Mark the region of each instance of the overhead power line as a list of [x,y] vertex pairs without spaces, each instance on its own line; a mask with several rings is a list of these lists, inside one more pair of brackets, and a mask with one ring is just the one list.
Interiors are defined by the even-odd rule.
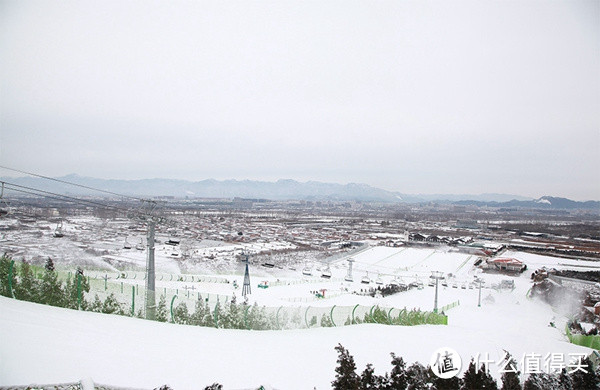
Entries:
[[136,197],[117,193],[88,186],[59,179],[46,176],[13,168],[8,167],[0,165],[0,168],[32,176],[65,184],[86,189],[125,198],[133,199],[141,201],[146,201],[148,200]]
[[87,205],[92,205],[101,207],[109,209],[114,209],[120,211],[126,212],[130,212],[131,210],[116,206],[110,205],[100,202],[89,200],[77,198],[52,192],[38,189],[26,186],[19,185],[3,181],[1,183],[3,184],[5,189],[8,190],[17,192],[24,193],[31,195],[58,200],[69,201],[73,203],[77,203]]

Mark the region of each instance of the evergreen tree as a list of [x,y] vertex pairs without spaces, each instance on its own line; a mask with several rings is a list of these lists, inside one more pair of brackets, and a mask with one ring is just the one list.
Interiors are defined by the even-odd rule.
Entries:
[[19,271],[19,281],[15,293],[17,299],[33,302],[37,302],[39,299],[39,285],[38,281],[35,277],[28,262],[24,260],[21,265]]
[[360,390],[360,377],[355,373],[356,367],[354,359],[344,347],[340,344],[334,348],[338,353],[338,357],[337,361],[338,365],[335,369],[336,373],[335,379],[332,383],[332,390]]
[[[552,375],[544,372],[530,374],[524,383],[523,390],[556,390],[560,389],[560,383],[559,379],[556,375]],[[580,388],[583,389],[590,389],[588,388]]]
[[572,389],[596,389],[600,388],[600,379],[594,370],[592,363],[588,357],[584,357],[586,358],[581,359],[581,364],[582,370],[573,370],[570,375],[572,382]]
[[381,389],[382,381],[381,377],[377,376],[374,372],[373,366],[369,363],[364,370],[361,375],[360,380],[360,390],[376,390]]
[[410,366],[406,369],[407,385],[408,383],[407,390],[425,390],[429,389],[431,384],[433,380],[430,375],[431,370],[425,367],[419,363],[415,362]]
[[48,271],[55,271],[55,267],[53,261],[49,256],[45,264],[45,270]]
[[219,327],[229,329],[233,328],[233,323],[234,321],[230,310],[231,306],[230,304],[225,304],[221,306],[219,306]]
[[45,266],[44,274],[40,286],[40,303],[56,306],[65,307],[65,296],[63,291],[62,282],[58,279],[58,275],[55,269],[54,264],[51,258],[47,259]]
[[468,368],[463,377],[463,382],[462,390],[497,390],[497,384],[496,382],[487,371],[484,364],[481,365],[480,369],[476,369],[475,363],[472,358]]
[[392,361],[392,368],[390,376],[390,381],[388,389],[399,390],[405,390],[408,384],[407,380],[406,369],[406,365],[402,357],[398,357],[393,353],[391,353]]
[[72,280],[70,277],[67,281],[65,288],[65,293],[66,307],[74,309],[79,309],[79,293],[81,289],[81,309],[86,310],[87,306],[87,303],[84,298],[86,292],[89,292],[90,288],[87,278],[85,278],[83,269],[77,266],[77,270]]
[[204,302],[202,298],[198,298],[195,304],[195,309],[191,316],[190,317],[190,324],[194,325],[199,326],[203,325],[203,319],[205,315],[205,307]]
[[257,303],[255,302],[250,308],[248,311],[247,320],[247,328],[249,329],[258,330],[260,321],[259,320],[260,312]]
[[208,301],[205,307],[205,312],[204,317],[202,321],[202,325],[208,327],[215,327],[214,320],[214,318],[211,312],[210,305],[209,307]]
[[93,312],[101,313],[102,312],[103,304],[98,295],[99,294],[95,294],[94,299],[92,303],[88,305],[88,310],[92,311]]
[[167,316],[166,299],[164,295],[160,295],[159,301],[156,312],[156,320],[162,322],[167,322]]
[[522,388],[520,381],[520,371],[517,370],[517,363],[512,356],[508,353],[506,353],[505,360],[507,363],[504,368],[505,372],[503,372],[501,378],[502,382],[502,386],[501,390],[521,390]]
[[457,376],[450,378],[446,379],[440,378],[436,376],[433,382],[433,389],[438,390],[460,390],[463,385],[462,379]]
[[113,294],[115,293],[111,293],[105,300],[102,307],[102,313],[109,314],[117,314],[121,315],[124,314],[123,308],[116,298],[117,297]]
[[321,318],[320,325],[322,327],[333,327],[333,324],[330,318],[324,313]]
[[0,259],[0,295],[12,298],[16,295],[14,295],[17,288],[17,277],[16,279],[17,270],[13,263],[12,268],[12,277],[10,277],[10,272],[11,264],[13,260],[5,254]]
[[219,300],[218,299],[213,312],[213,326],[218,328],[222,328],[222,322],[220,316],[221,318],[222,312],[221,305]]
[[559,376],[559,381],[561,386],[561,390],[574,390],[572,381],[571,376],[567,373],[567,369],[563,368],[560,373]]
[[180,301],[173,311],[173,316],[172,320],[174,323],[181,324],[189,324],[190,316],[189,317],[189,312],[187,306],[184,301]]
[[237,304],[236,296],[234,294],[231,301],[229,305],[229,311],[228,309],[229,317],[230,327],[234,329],[244,329],[243,306]]

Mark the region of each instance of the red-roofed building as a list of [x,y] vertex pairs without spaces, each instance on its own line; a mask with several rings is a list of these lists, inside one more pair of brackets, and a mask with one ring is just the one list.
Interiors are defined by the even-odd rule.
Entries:
[[512,258],[497,258],[495,259],[487,260],[485,268],[502,272],[518,273],[522,272],[526,269],[526,265],[522,261]]

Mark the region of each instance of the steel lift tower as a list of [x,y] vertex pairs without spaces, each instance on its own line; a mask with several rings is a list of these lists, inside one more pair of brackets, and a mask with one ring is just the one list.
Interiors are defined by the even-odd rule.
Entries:
[[250,278],[249,274],[249,270],[248,266],[249,262],[249,255],[247,254],[243,254],[244,257],[245,255],[245,270],[244,281],[242,291],[242,297],[246,297],[247,294],[251,294]]
[[145,319],[155,320],[156,314],[156,302],[155,269],[155,230],[156,224],[162,222],[164,218],[157,215],[157,202],[150,200],[143,200],[142,208],[141,212],[136,216],[141,220],[145,221],[147,225],[147,250],[146,279],[145,314]]

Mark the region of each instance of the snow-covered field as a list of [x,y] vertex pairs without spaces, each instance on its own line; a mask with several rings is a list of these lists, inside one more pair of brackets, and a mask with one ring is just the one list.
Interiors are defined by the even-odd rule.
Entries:
[[[435,288],[427,286],[427,279],[433,269],[454,274],[458,280],[469,280],[478,274],[485,279],[487,288],[482,289],[482,306],[478,307],[479,290],[439,285],[439,306],[460,300],[460,305],[448,311],[449,324],[407,327],[367,324],[340,327],[273,331],[228,330],[158,323],[139,319],[56,308],[1,298],[0,305],[0,385],[68,382],[90,377],[97,383],[150,389],[166,383],[177,390],[196,389],[215,382],[223,383],[227,389],[242,389],[268,385],[278,389],[328,389],[335,375],[336,355],[334,348],[340,342],[354,355],[360,372],[367,363],[372,363],[380,374],[390,370],[390,351],[400,355],[408,362],[418,361],[427,365],[433,352],[440,347],[451,347],[461,354],[465,368],[471,357],[482,356],[498,362],[506,349],[519,359],[527,354],[553,354],[591,353],[590,349],[570,344],[563,333],[565,319],[543,303],[525,297],[531,285],[528,273],[542,266],[596,269],[596,264],[514,252],[504,254],[522,260],[528,265],[529,271],[517,277],[478,273],[472,265],[476,257],[442,248],[432,249],[374,247],[355,255],[355,282],[345,282],[343,278],[347,271],[347,262],[342,259],[331,265],[332,280],[319,279],[316,262],[312,278],[303,277],[300,270],[294,271],[251,267],[252,301],[269,306],[298,305],[326,306],[377,305],[388,307],[432,309]],[[366,273],[389,280],[394,274],[408,281],[422,279],[425,287],[381,298],[351,294],[366,287],[359,279]],[[189,275],[184,282],[157,279],[157,289],[181,289],[192,284],[197,292],[230,295],[234,293],[232,283],[191,282]],[[242,284],[243,275],[238,262],[228,274],[219,273],[219,277]],[[515,280],[515,290],[496,290],[489,287],[505,279]],[[331,297],[315,301],[310,291],[326,288]],[[267,279],[274,285],[266,289],[257,289],[256,284]],[[129,276],[123,282],[143,285],[143,280]],[[492,364],[490,370],[498,378],[498,365]],[[557,323],[557,328],[548,326],[551,320]]]

